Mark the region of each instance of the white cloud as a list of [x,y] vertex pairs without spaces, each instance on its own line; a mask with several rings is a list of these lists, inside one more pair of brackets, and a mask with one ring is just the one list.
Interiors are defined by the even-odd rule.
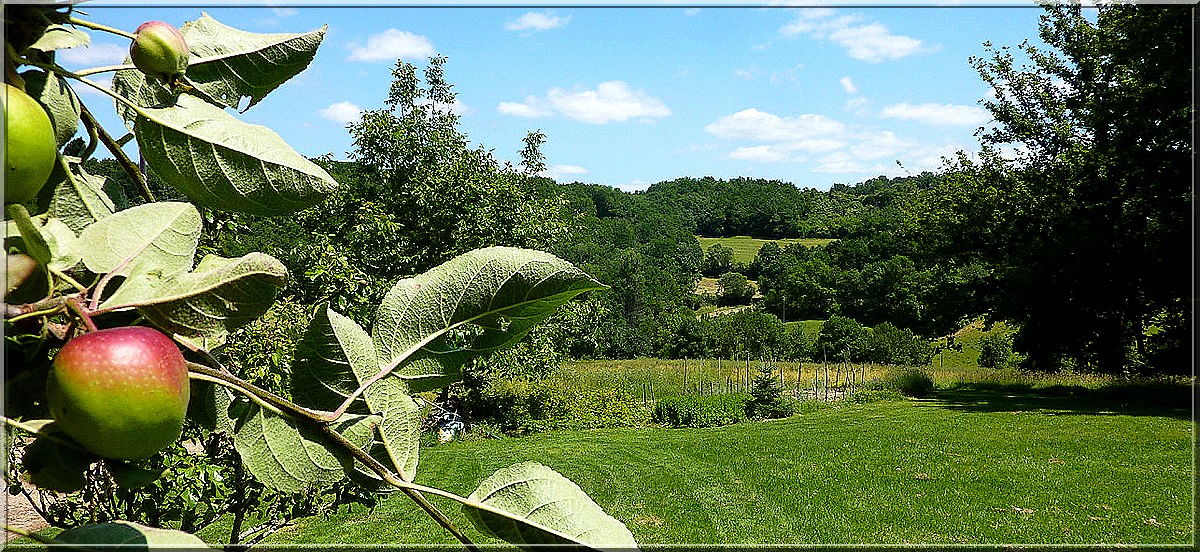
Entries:
[[[110,90],[112,89],[112,79],[116,72],[110,72],[106,73],[97,74],[87,77],[90,81]],[[78,94],[101,97],[107,100],[111,100],[110,97],[90,86],[83,84],[73,84],[72,87]]]
[[348,101],[342,101],[330,105],[324,108],[319,111],[320,116],[328,120],[346,125],[352,123],[356,123],[360,120],[362,112],[362,108]]
[[79,68],[122,64],[128,55],[128,46],[121,46],[109,43],[94,43],[86,46],[60,50],[56,50],[56,59],[64,66],[70,68]]
[[765,142],[800,142],[817,138],[835,138],[845,132],[844,124],[818,114],[805,114],[794,117],[782,117],[769,113],[750,108],[719,119],[705,128],[708,133],[724,138],[747,139]]
[[928,125],[951,126],[975,126],[983,124],[992,119],[987,110],[976,106],[932,103],[918,104],[901,103],[887,106],[882,109],[880,116],[887,118],[895,118],[915,121]]
[[844,106],[844,110],[852,112],[861,115],[866,113],[866,107],[872,102],[869,98],[862,96],[858,96],[848,99]]
[[814,38],[830,40],[844,47],[850,57],[869,62],[879,62],[890,59],[895,59],[923,52],[936,51],[937,47],[926,46],[921,40],[906,36],[892,34],[885,25],[878,23],[862,23],[863,19],[861,15],[854,15],[834,17],[834,11],[830,9],[815,9],[813,10],[801,10],[800,16],[780,29],[780,33],[786,36],[808,35]]
[[547,117],[553,115],[553,111],[544,106],[544,102],[537,98],[530,96],[523,102],[501,102],[497,109],[502,114],[528,118],[543,117]]
[[497,109],[504,114],[526,117],[543,117],[557,114],[592,124],[602,124],[615,121],[622,122],[632,119],[648,119],[666,117],[672,113],[662,101],[641,90],[633,90],[627,83],[620,81],[601,82],[594,90],[581,90],[569,91],[559,88],[551,88],[544,98],[529,96],[522,102],[502,102]]
[[369,37],[365,46],[354,43],[349,45],[351,52],[348,61],[381,62],[390,62],[403,58],[419,60],[432,56],[435,52],[433,45],[425,36],[395,29],[389,29],[383,32]]
[[857,159],[877,159],[896,155],[912,147],[912,143],[899,139],[892,131],[883,131],[872,133],[861,136],[859,142],[850,148],[849,152]]
[[[952,155],[961,147],[948,143],[934,143],[901,136],[892,131],[873,128],[850,127],[836,120],[817,114],[805,114],[797,116],[781,116],[751,108],[721,118],[706,127],[707,133],[723,138],[740,141],[727,155],[726,159],[764,163],[805,163],[813,172],[861,175],[902,175],[909,171],[935,170],[941,166],[943,157]],[[896,166],[897,159],[903,163],[903,167]]]
[[513,31],[529,30],[542,31],[562,27],[568,24],[573,16],[557,16],[547,12],[527,12],[515,21],[511,21],[505,24],[505,29]]
[[282,18],[291,17],[295,16],[299,14],[299,10],[295,8],[291,7],[276,7],[271,9],[275,15]]
[[559,164],[548,168],[539,175],[550,178],[557,181],[562,180],[574,179],[578,175],[586,174],[590,171],[580,166],[564,164]]
[[734,160],[741,160],[767,162],[797,162],[802,160],[794,158],[793,153],[786,148],[775,145],[768,144],[766,145],[740,147],[731,152],[727,157]]
[[858,93],[859,89],[854,83],[849,76],[845,76],[840,79],[839,80],[844,90],[849,94],[853,95]]

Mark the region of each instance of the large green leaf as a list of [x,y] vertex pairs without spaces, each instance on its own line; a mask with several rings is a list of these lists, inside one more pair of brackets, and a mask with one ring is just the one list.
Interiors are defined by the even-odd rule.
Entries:
[[[327,411],[337,409],[358,388],[362,379],[379,370],[374,345],[369,334],[354,321],[326,307],[317,311],[296,349],[295,360],[290,380],[292,397],[300,403],[310,407]],[[370,411],[362,398],[355,402],[349,411],[364,413]]]
[[60,179],[55,186],[50,200],[48,212],[50,216],[61,220],[76,233],[81,233],[87,226],[116,212],[116,205],[103,189],[107,181],[107,177],[90,175],[79,163],[71,163],[72,174],[68,176],[65,171],[57,170],[51,176],[59,175]]
[[413,393],[445,386],[461,378],[461,368],[465,362],[514,343],[563,304],[579,294],[605,286],[565,261],[545,252],[505,247],[495,247],[469,252],[414,278],[401,280],[386,294],[378,311],[373,336],[381,367],[397,366],[394,373],[407,382]]
[[326,171],[295,151],[277,134],[269,128],[240,121],[222,109],[190,95],[181,95],[173,105],[140,110],[136,120],[135,134],[142,153],[151,169],[197,204],[215,209],[263,215],[278,215],[298,211],[318,202],[337,187],[337,183]]
[[21,76],[25,82],[25,91],[42,105],[49,114],[55,133],[57,142],[60,147],[66,144],[77,132],[81,109],[80,101],[74,91],[65,81],[54,74],[41,70],[35,69],[22,72]]
[[[245,99],[249,100],[243,111],[255,105],[276,88],[305,69],[310,63],[323,39],[326,28],[298,34],[266,34],[247,32],[224,25],[205,13],[198,20],[184,24],[181,30],[191,54],[191,62],[186,72],[188,79],[204,93],[231,106],[237,106]],[[155,107],[171,102],[175,93],[136,70],[125,70],[116,72],[113,81],[114,91],[124,95],[143,107]],[[118,102],[118,110],[126,121],[132,122],[136,116],[135,111]]]
[[[317,313],[297,348],[297,359],[292,378],[292,397],[304,404],[327,410],[337,409],[365,381],[379,371],[375,348],[369,334],[352,320],[326,308]],[[372,383],[351,411],[370,412],[381,416],[378,445],[367,452],[384,464],[394,466],[405,476],[411,480],[415,475],[418,464],[421,410],[409,394],[405,382],[392,378]]]
[[51,24],[45,28],[45,31],[30,48],[44,52],[50,52],[55,50],[72,48],[80,46],[87,46],[90,42],[90,35],[82,30],[59,24]]
[[[154,528],[127,521],[117,521],[105,523],[84,525],[66,530],[54,537],[55,542],[66,546],[62,548],[74,550],[111,550],[119,546],[123,550],[155,550],[164,549],[197,550],[210,548],[205,542],[194,535],[178,530]],[[86,545],[96,545],[91,549]]]
[[200,18],[184,25],[181,31],[194,56],[210,60],[190,67],[187,72],[189,78],[207,93],[231,106],[236,106],[245,98],[250,99],[243,111],[255,105],[278,86],[304,70],[313,59],[323,39],[327,26],[306,33],[288,34],[263,34],[244,31],[224,25],[205,13]]
[[101,309],[118,310],[133,307],[161,329],[190,339],[202,348],[210,349],[223,344],[229,332],[261,316],[272,305],[276,292],[286,284],[287,270],[277,259],[261,253],[251,253],[240,258],[230,259],[211,255],[204,257],[192,272],[180,272],[164,277],[152,272],[139,272],[127,278],[115,292],[100,305]]
[[528,549],[536,549],[538,545],[559,545],[582,544],[593,548],[634,549],[638,546],[633,536],[623,523],[609,515],[572,481],[550,468],[535,462],[525,462],[499,470],[482,482],[463,506],[464,512],[480,531]]
[[199,213],[192,204],[181,202],[157,202],[138,206],[107,216],[85,228],[79,236],[85,266],[94,273],[103,274],[115,271],[117,275],[144,276],[161,279],[191,269],[202,227]]
[[[353,460],[347,452],[327,442],[325,437],[309,426],[254,405],[246,416],[238,422],[234,435],[235,446],[246,468],[263,484],[283,492],[297,492],[313,486],[330,484],[340,480],[353,464]],[[356,446],[365,448],[370,442],[373,428],[378,422],[377,416],[347,415],[334,423],[333,428]]]

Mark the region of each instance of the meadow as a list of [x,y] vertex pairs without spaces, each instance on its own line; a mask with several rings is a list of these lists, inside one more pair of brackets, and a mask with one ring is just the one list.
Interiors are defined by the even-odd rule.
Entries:
[[836,240],[828,238],[784,238],[776,240],[754,238],[747,236],[721,237],[703,237],[697,236],[702,248],[706,250],[713,245],[718,243],[732,249],[734,253],[733,261],[737,263],[748,264],[753,261],[762,245],[770,241],[776,241],[783,247],[792,243],[800,243],[808,247],[813,247],[825,245]]
[[[624,522],[641,544],[1189,544],[1193,534],[1193,426],[1183,387],[1175,387],[1176,404],[1120,400],[1101,386],[1094,389],[1005,385],[977,385],[940,386],[935,399],[831,404],[787,419],[703,429],[637,428],[545,433],[519,438],[459,441],[424,447],[417,481],[466,495],[493,470],[523,460],[542,461],[575,481],[612,515]],[[452,543],[448,535],[420,513],[404,496],[391,496],[370,511],[359,507],[300,521],[269,536],[266,544],[327,543]],[[498,543],[476,532],[452,502],[438,502],[479,543]]]

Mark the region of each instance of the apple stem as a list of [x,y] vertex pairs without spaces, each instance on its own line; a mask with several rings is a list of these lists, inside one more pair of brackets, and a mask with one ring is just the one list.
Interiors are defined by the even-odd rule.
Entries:
[[89,332],[99,331],[87,310],[75,296],[67,299],[66,303],[69,308],[76,313],[83,322]]

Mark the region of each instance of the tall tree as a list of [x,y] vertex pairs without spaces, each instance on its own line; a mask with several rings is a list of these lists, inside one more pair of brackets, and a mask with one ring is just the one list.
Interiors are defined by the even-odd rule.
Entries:
[[984,103],[998,124],[980,135],[984,150],[978,161],[959,159],[932,212],[939,213],[924,220],[937,230],[926,234],[963,237],[975,253],[957,255],[961,265],[979,256],[989,259],[995,280],[994,316],[1020,323],[1015,345],[1035,368],[1052,369],[1066,364],[1106,372],[1137,370],[1149,362],[1162,371],[1186,371],[1187,318],[1190,308],[1191,125],[1193,114],[1190,95],[1192,69],[1187,51],[1191,41],[1192,8],[1106,4],[1092,8],[1048,6],[1039,24],[1040,36],[1054,50],[1044,50],[1025,42],[1017,48],[1028,61],[1018,66],[1010,47],[989,47],[989,54],[971,62],[995,93],[995,99]]

